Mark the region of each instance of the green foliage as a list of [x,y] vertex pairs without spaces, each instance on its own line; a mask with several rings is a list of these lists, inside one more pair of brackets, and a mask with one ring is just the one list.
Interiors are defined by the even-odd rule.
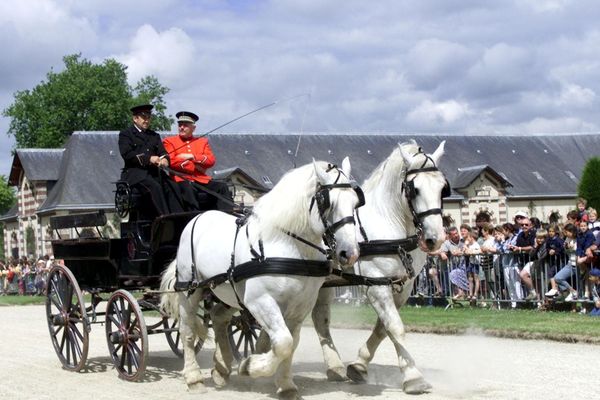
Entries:
[[16,200],[15,192],[12,187],[8,186],[7,179],[4,175],[0,175],[0,215],[4,214],[15,204]]
[[588,202],[588,207],[592,207],[600,211],[600,157],[592,157],[587,162],[583,170],[580,182],[578,188],[578,196],[585,198]]
[[173,119],[165,114],[164,97],[169,88],[163,87],[155,77],[144,77],[133,90],[127,82],[126,66],[112,59],[108,59],[99,64],[95,64],[81,57],[80,53],[63,57],[65,69],[58,73],[51,70],[43,81],[31,90],[18,91],[14,95],[14,102],[2,112],[4,116],[11,118],[8,134],[15,136],[17,147],[36,148],[62,147],[73,131],[82,130],[90,131],[97,130],[121,130],[132,122],[129,108],[141,99],[154,104],[159,110],[157,129],[169,129]]
[[154,104],[152,123],[151,121],[151,129],[169,131],[174,120],[172,117],[165,115],[166,107],[164,103],[164,96],[168,93],[169,89],[161,85],[156,77],[152,76],[148,76],[141,79],[133,90],[134,95],[134,99],[131,105],[146,104]]

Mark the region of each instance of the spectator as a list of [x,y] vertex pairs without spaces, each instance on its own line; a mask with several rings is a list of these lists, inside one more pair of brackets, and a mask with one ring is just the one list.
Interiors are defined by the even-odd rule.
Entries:
[[589,274],[589,280],[593,287],[593,300],[595,304],[594,309],[590,312],[590,316],[600,316],[600,269],[592,268]]
[[453,298],[457,300],[465,298],[465,292],[468,288],[464,259],[463,255],[464,243],[461,239],[458,229],[455,227],[450,227],[447,234],[448,238],[442,245],[440,249],[440,256],[443,260],[448,262],[449,276],[450,282],[457,287],[457,291]]
[[528,214],[526,212],[522,211],[517,211],[517,212],[514,217],[514,225],[516,228],[516,233],[514,234],[517,234],[521,232],[521,225],[523,220],[528,218]]
[[521,230],[518,234],[515,244],[511,250],[521,253],[517,255],[519,261],[519,265],[522,266],[525,264],[526,259],[526,255],[534,248],[535,242],[535,235],[531,227],[530,219],[524,217],[521,221]]
[[587,205],[587,200],[583,198],[579,197],[577,201],[577,222],[588,222],[589,217],[586,211]]
[[588,280],[586,279],[593,257],[590,251],[595,242],[595,238],[591,231],[588,230],[588,223],[582,220],[579,224],[579,231],[577,235],[577,247],[576,251],[577,257],[577,264],[579,268],[579,271],[584,280],[585,290],[584,298],[587,299],[590,297],[590,285]]
[[498,248],[496,238],[494,234],[495,231],[493,226],[489,223],[482,224],[482,236],[483,240],[481,246],[480,267],[484,275],[484,282],[487,294],[490,298],[494,298],[493,288],[495,281],[495,276],[493,272],[494,262],[494,254],[498,253]]
[[522,299],[522,288],[519,273],[517,258],[512,249],[516,246],[517,235],[515,226],[510,223],[505,223],[502,227],[505,239],[501,247],[503,272],[505,284],[511,301],[511,306],[515,309],[517,301]]
[[545,260],[548,255],[547,244],[547,231],[543,230],[537,230],[534,248],[530,252],[530,260],[523,268],[520,272],[520,277],[522,281],[528,289],[529,293],[525,300],[537,300],[537,293],[533,284],[532,275],[540,270],[540,264]]
[[598,219],[598,214],[597,210],[593,208],[589,208],[588,211],[588,228],[597,239],[600,235],[600,222]]
[[531,225],[532,223],[532,228],[535,230],[540,229],[542,226],[542,224],[539,218],[535,217],[531,217],[530,219]]
[[480,277],[479,279],[480,266],[478,257],[481,253],[481,248],[477,241],[477,233],[472,231],[466,236],[464,252],[466,260],[466,271],[469,287],[469,293],[468,300],[477,300],[480,286]]
[[0,295],[5,295],[5,285],[7,269],[6,265],[4,262],[0,261]]
[[549,225],[548,229],[547,250],[548,248],[547,268],[547,277],[550,278],[555,275],[558,271],[559,265],[562,266],[564,262],[564,258],[565,254],[564,249],[564,240],[560,237],[559,232],[558,226],[554,225]]
[[567,220],[567,224],[572,224],[576,226],[577,226],[578,220],[578,211],[576,210],[572,210],[568,212],[566,216]]
[[565,252],[569,257],[567,262],[556,274],[550,281],[551,285],[551,290],[544,294],[546,295],[544,296],[553,298],[560,294],[559,290],[562,291],[568,291],[570,292],[565,301],[573,301],[577,299],[577,292],[570,283],[572,276],[577,273],[577,256],[575,252],[577,245],[576,239],[577,235],[577,227],[573,224],[568,224],[562,229],[565,237],[564,246]]
[[36,295],[42,295],[45,287],[47,270],[46,269],[46,262],[44,259],[40,259],[36,264],[36,268],[35,291]]

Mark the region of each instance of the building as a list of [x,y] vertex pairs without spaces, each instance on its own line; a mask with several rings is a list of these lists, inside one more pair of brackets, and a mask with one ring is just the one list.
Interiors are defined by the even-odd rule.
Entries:
[[[447,224],[456,225],[463,223],[474,225],[479,222],[489,221],[495,224],[511,221],[519,209],[548,222],[551,215],[561,221],[569,210],[574,208],[578,182],[584,165],[589,158],[600,154],[600,141],[597,134],[562,134],[523,136],[503,136],[384,134],[255,134],[212,133],[210,139],[218,160],[214,175],[234,183],[236,190],[236,199],[249,205],[262,193],[272,187],[288,169],[311,162],[313,158],[338,163],[346,156],[350,157],[353,177],[360,183],[387,157],[398,143],[414,138],[428,152],[433,152],[442,140],[446,140],[445,151],[439,166],[453,187],[452,196],[445,201],[444,212]],[[8,184],[17,186],[18,204],[0,219],[4,224],[5,254],[28,254],[27,243],[33,233],[37,256],[49,252],[49,217],[56,215],[102,209],[109,214],[109,224],[103,233],[117,235],[119,220],[112,212],[114,208],[114,183],[118,180],[123,163],[118,150],[118,132],[74,132],[64,149],[20,149],[15,154]]]

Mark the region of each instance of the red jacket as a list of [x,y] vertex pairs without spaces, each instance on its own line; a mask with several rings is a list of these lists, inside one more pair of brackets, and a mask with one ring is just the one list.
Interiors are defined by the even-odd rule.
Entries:
[[[205,171],[215,165],[216,159],[210,146],[207,138],[193,138],[185,140],[178,135],[164,139],[163,144],[170,157],[170,168],[186,175],[186,177],[172,176],[176,182],[180,182],[185,179],[194,181],[204,184],[209,182],[212,178]],[[181,155],[186,153],[190,153],[195,157],[191,160],[185,160]]]

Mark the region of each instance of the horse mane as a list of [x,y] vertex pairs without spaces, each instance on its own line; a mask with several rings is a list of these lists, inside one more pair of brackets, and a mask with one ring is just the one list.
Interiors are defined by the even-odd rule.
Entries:
[[[266,238],[281,234],[281,228],[298,234],[306,232],[310,227],[310,202],[316,191],[317,179],[313,164],[309,164],[288,171],[273,188],[256,202],[253,209],[253,214],[258,225],[257,229],[260,233],[261,237]],[[319,166],[326,167],[327,163],[323,162],[317,162]]]
[[365,181],[362,186],[367,198],[367,202],[381,215],[385,215],[393,224],[405,227],[412,224],[412,216],[405,196],[402,190],[402,184],[404,180],[406,171],[414,166],[421,166],[425,162],[425,167],[432,166],[431,160],[426,159],[425,153],[420,156],[413,157],[412,162],[407,166],[401,153],[401,149],[410,154],[416,155],[421,151],[419,146],[413,139],[396,146],[389,157],[382,161]]

